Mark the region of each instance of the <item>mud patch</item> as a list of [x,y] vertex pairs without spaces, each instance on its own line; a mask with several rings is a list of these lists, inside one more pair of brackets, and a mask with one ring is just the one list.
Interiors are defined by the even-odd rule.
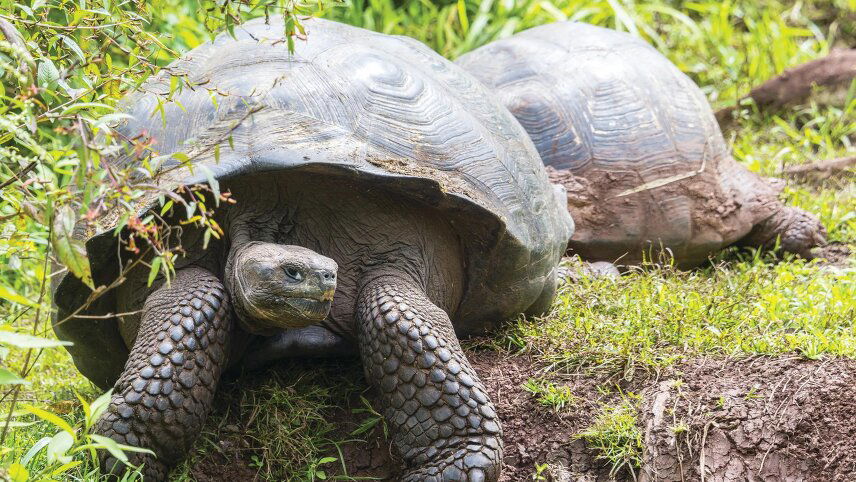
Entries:
[[242,454],[246,448],[246,442],[240,439],[229,438],[220,441],[218,445],[220,450],[208,454],[193,464],[189,472],[192,479],[198,482],[245,481],[259,480],[257,470],[250,467],[252,461],[244,458]]
[[365,159],[373,165],[392,173],[431,179],[437,182],[444,193],[452,193],[462,195],[474,200],[482,201],[482,196],[465,182],[459,179],[452,173],[446,172],[426,164],[404,158],[386,158],[373,156],[369,156]]
[[699,359],[686,364],[655,386],[646,390],[642,411],[645,451],[640,481],[706,480],[711,481],[746,480],[785,481],[856,481],[856,396],[852,393],[856,379],[856,360],[805,361],[795,358],[752,357],[740,360]]

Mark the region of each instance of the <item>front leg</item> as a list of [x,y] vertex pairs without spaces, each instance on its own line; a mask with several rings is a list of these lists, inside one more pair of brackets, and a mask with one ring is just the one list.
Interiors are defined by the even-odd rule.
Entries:
[[[232,324],[227,294],[220,280],[204,269],[192,267],[179,270],[169,287],[163,287],[151,294],[146,301],[138,334],[122,374],[116,383],[109,407],[97,423],[95,432],[109,437],[120,443],[152,449],[158,457],[136,453],[128,453],[132,465],[145,464],[144,475],[146,481],[166,480],[168,469],[184,457],[198,434],[210,410],[221,372],[226,363],[230,331]],[[103,471],[118,474],[124,471],[123,465],[105,452],[101,452],[101,467]]]
[[361,288],[357,309],[358,336],[361,356],[367,377],[381,391],[385,417],[393,431],[392,442],[410,468],[404,479],[408,481],[494,481],[498,479],[502,461],[501,429],[493,406],[482,384],[463,353],[448,315],[432,303],[416,284],[402,277],[386,276],[372,280]]

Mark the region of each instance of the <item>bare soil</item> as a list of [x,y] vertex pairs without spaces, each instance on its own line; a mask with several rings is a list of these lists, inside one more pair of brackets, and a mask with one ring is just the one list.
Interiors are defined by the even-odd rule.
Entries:
[[645,454],[640,481],[706,480],[711,481],[753,480],[774,481],[856,481],[856,399],[853,389],[856,378],[856,361],[838,359],[810,361],[794,358],[753,357],[741,360],[698,359],[687,363],[673,376],[646,390],[641,414],[644,427]]
[[856,244],[856,243],[831,242],[820,248],[816,248],[811,252],[818,258],[822,258],[826,264],[841,268],[846,268],[850,266],[852,249],[851,251],[849,244]]
[[[691,360],[662,372],[656,379],[635,380],[621,385],[622,391],[640,394],[639,427],[644,435],[643,465],[630,474],[627,470],[609,478],[609,466],[576,435],[591,424],[602,405],[614,403],[619,399],[614,379],[595,376],[569,375],[559,382],[570,387],[580,402],[560,412],[539,404],[536,398],[521,387],[529,378],[540,378],[544,375],[529,358],[488,351],[472,351],[467,354],[486,385],[503,423],[505,452],[502,481],[532,480],[537,465],[548,464],[541,474],[543,480],[566,481],[634,480],[651,481],[702,480],[699,467],[704,467],[705,481],[856,481],[856,361],[841,359],[810,361],[795,357],[754,357],[739,359],[703,358]],[[330,413],[330,418],[339,428],[342,438],[362,439],[341,446],[348,476],[396,480],[404,466],[393,454],[379,423],[367,433],[355,438],[349,435],[367,418],[366,414],[354,415],[353,408],[361,406],[358,393],[353,393]],[[252,480],[256,470],[248,468],[249,456],[241,441],[227,436],[220,444],[220,451],[196,461],[191,474],[199,480]],[[341,475],[342,470],[330,467],[327,475]],[[372,390],[364,394],[377,407]]]

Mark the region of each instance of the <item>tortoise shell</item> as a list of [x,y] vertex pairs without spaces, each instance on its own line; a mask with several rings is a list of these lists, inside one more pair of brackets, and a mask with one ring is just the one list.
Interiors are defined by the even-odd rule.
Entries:
[[457,63],[495,91],[498,100],[510,110],[532,138],[554,182],[563,183],[568,191],[567,205],[578,226],[569,247],[587,259],[635,264],[667,247],[681,266],[701,264],[709,254],[744,237],[755,224],[771,215],[778,191],[732,159],[707,99],[695,83],[653,47],[629,34],[580,23],[562,22],[531,29],[483,47],[458,58]]

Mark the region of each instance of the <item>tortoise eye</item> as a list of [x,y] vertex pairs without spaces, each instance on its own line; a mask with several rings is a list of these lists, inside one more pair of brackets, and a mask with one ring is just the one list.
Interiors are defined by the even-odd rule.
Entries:
[[286,267],[285,269],[285,273],[287,277],[294,281],[299,282],[303,280],[303,277],[299,270],[295,268],[291,267]]

